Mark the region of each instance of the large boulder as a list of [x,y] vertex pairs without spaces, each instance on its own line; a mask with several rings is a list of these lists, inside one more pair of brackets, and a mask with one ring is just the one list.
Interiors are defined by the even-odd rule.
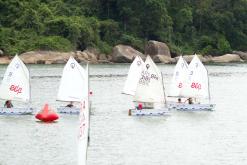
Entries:
[[221,63],[236,62],[243,62],[243,61],[240,57],[239,55],[235,54],[225,54],[225,55],[214,57],[212,58],[212,62]]
[[87,49],[82,52],[81,51],[69,52],[65,52],[47,51],[33,51],[24,53],[20,55],[20,58],[25,62],[23,63],[32,64],[65,64],[72,55],[78,62],[85,62],[89,61],[92,63],[98,63],[97,56],[94,51],[95,50],[89,49]]
[[123,45],[118,45],[113,48],[112,57],[112,61],[118,63],[128,63],[132,62],[134,58],[138,55],[144,59],[145,57],[142,53],[136,50],[129,46]]
[[237,51],[233,51],[233,54],[236,54],[240,56],[242,60],[243,60],[247,61],[247,52]]
[[11,59],[7,56],[3,57],[0,57],[0,64],[9,64],[11,60],[9,60]]
[[90,63],[97,63],[98,62],[97,59],[97,55],[99,54],[97,50],[96,52],[96,49],[87,49],[83,51],[82,54],[83,54],[85,59],[88,61],[90,61]]
[[157,56],[153,56],[153,61],[156,63],[162,63],[169,64],[174,63],[177,61],[175,59],[167,56],[161,55],[155,55]]
[[57,64],[66,63],[68,60],[70,56],[75,56],[75,52],[64,52],[46,51],[30,51],[32,52],[27,52],[20,55],[20,58],[25,62],[23,63],[30,64]]
[[148,42],[145,47],[145,53],[151,56],[162,55],[166,56],[171,58],[171,55],[169,47],[164,43],[156,41],[151,40],[149,41]]
[[101,63],[109,63],[108,56],[105,54],[99,54],[98,57],[98,62]]

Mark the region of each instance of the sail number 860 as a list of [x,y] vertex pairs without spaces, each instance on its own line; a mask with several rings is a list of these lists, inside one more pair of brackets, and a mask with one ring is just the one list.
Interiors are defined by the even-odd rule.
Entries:
[[201,88],[201,84],[199,83],[194,83],[194,81],[191,85],[191,88],[194,88],[200,90]]

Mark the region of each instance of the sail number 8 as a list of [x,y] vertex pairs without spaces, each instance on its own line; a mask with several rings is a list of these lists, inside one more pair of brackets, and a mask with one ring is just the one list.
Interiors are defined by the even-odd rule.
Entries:
[[200,90],[201,88],[201,84],[199,83],[194,83],[194,81],[191,85],[191,88],[194,88]]

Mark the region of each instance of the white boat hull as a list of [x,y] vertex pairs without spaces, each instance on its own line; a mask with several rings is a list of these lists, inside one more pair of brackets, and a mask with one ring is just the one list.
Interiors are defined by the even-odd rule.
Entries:
[[143,108],[145,109],[140,110],[136,109],[129,109],[129,116],[156,116],[169,115],[170,113],[169,109],[167,108],[147,109]]
[[171,103],[169,104],[168,105],[169,109],[173,109],[185,111],[212,111],[214,109],[215,105],[216,104],[193,104],[177,103]]
[[32,108],[10,108],[0,107],[0,115],[29,115],[33,113],[34,111],[34,109]]
[[75,107],[61,107],[57,108],[57,110],[58,113],[69,114],[75,114],[79,115],[80,109],[81,108]]

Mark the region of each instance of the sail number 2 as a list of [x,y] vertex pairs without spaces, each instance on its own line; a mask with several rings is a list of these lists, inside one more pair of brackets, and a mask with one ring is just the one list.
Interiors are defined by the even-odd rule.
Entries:
[[201,84],[199,83],[194,83],[194,81],[191,85],[191,88],[194,88],[200,90],[201,88]]
[[17,93],[17,94],[22,93],[22,88],[17,85],[18,86],[15,85],[11,85],[9,89],[11,89],[9,90]]

